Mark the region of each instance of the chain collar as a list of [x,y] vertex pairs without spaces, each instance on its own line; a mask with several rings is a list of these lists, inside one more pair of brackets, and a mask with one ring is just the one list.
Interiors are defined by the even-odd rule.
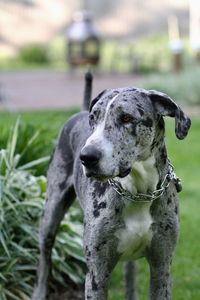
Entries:
[[156,190],[148,194],[138,193],[134,195],[130,192],[122,187],[121,183],[113,179],[109,179],[108,182],[111,187],[121,196],[126,200],[133,202],[147,203],[151,203],[157,199],[162,196],[169,186],[172,181],[174,182],[178,193],[182,190],[181,181],[175,174],[173,166],[169,163],[169,170],[161,184],[159,189]]

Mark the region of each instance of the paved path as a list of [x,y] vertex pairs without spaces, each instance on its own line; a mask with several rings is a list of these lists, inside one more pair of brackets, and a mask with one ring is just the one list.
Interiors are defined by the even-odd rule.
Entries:
[[[55,109],[59,109],[73,107],[81,106],[82,102],[84,86],[84,74],[76,74],[70,75],[64,72],[46,71],[24,71],[22,72],[6,72],[0,73],[0,104],[1,109],[7,109],[20,111],[25,110]],[[111,88],[123,86],[133,86],[138,84],[138,78],[134,75],[108,75],[96,74],[94,77],[93,96],[97,95],[101,91],[106,88]]]

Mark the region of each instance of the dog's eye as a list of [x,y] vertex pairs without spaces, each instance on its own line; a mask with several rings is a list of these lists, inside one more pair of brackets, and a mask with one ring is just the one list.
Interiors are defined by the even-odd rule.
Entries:
[[90,115],[89,118],[89,122],[90,126],[92,126],[94,122],[94,118],[95,120],[94,115]]
[[133,121],[133,117],[129,114],[124,114],[122,115],[121,115],[120,119],[123,124],[125,124],[129,123]]

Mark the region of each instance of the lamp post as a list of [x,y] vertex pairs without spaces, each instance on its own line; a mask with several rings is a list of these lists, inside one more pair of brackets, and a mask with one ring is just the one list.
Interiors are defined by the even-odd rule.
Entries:
[[194,0],[190,0],[190,44],[195,53],[197,62],[200,63],[200,5],[199,1]]
[[99,35],[93,25],[91,13],[87,11],[76,12],[73,18],[72,22],[68,29],[67,33],[68,49],[68,55],[67,59],[71,67],[82,65],[97,65],[99,61],[100,57],[100,40]]
[[174,15],[173,15],[168,18],[168,22],[169,40],[169,46],[173,56],[173,61],[174,69],[177,73],[178,72],[182,69],[182,58],[183,48],[183,44],[180,38],[179,28],[178,24],[178,20],[176,16]]

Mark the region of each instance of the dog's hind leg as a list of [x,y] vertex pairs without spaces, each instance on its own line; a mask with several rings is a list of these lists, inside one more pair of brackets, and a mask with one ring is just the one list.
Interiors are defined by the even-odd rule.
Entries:
[[136,265],[134,262],[130,261],[124,263],[124,270],[125,294],[125,300],[135,300],[137,299],[136,288]]
[[60,223],[63,218],[66,211],[70,206],[75,198],[75,193],[72,181],[72,177],[71,172],[72,167],[67,162],[63,160],[58,149],[56,149],[55,153],[48,172],[48,184],[47,191],[46,200],[43,217],[42,218],[40,228],[40,255],[38,273],[38,278],[37,285],[35,289],[33,294],[32,299],[37,300],[42,300],[47,299],[48,287],[48,279],[50,274],[51,266],[51,255],[52,249],[57,231]]

